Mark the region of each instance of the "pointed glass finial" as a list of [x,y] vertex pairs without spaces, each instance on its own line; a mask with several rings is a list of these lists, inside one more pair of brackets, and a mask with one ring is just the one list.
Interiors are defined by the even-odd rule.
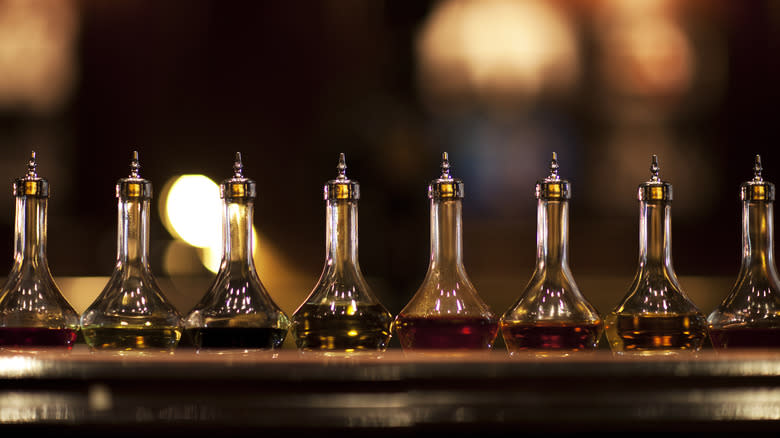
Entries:
[[762,167],[760,155],[757,154],[755,158],[754,173],[754,181],[763,181],[762,174],[761,176],[762,171]]
[[345,180],[346,178],[346,168],[347,168],[345,160],[345,154],[340,152],[339,157],[339,161],[337,166],[338,176],[337,178],[340,180]]
[[659,181],[659,172],[660,168],[658,164],[658,160],[657,155],[652,155],[652,162],[650,168],[650,170],[652,174],[651,181]]
[[451,179],[450,172],[450,165],[447,152],[443,152],[442,157],[442,161],[441,168],[442,172],[441,179]]
[[140,167],[139,160],[139,156],[138,151],[133,151],[133,153],[130,167],[131,169],[130,177],[135,178],[139,178],[140,176],[139,171]]
[[30,161],[29,159],[28,166],[28,177],[33,178],[37,178],[37,161],[36,152],[32,150]]
[[557,156],[557,152],[552,152],[552,158],[550,164],[550,174],[548,178],[548,180],[558,180],[559,178],[558,171],[559,173],[559,166]]
[[243,166],[241,152],[236,152],[234,162],[233,168],[234,172],[234,178],[243,178]]

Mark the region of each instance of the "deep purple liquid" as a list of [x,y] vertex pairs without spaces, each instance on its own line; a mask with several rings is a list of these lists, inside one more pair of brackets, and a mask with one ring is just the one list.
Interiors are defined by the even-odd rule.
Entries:
[[403,349],[410,350],[484,350],[492,348],[498,331],[498,323],[494,319],[479,317],[473,317],[441,316],[439,317],[399,317],[396,321],[395,329]]
[[503,323],[501,327],[503,337],[508,351],[549,350],[583,351],[596,350],[602,330],[600,323]]
[[738,328],[716,329],[714,328],[710,329],[710,337],[714,348],[718,349],[761,348],[776,348],[780,347],[780,328],[756,328],[736,327]]
[[0,347],[64,347],[71,349],[77,338],[77,331],[70,329],[54,329],[42,327],[0,327]]
[[256,328],[224,327],[210,328],[185,329],[185,334],[195,347],[201,349],[239,349],[264,350],[278,348],[282,345],[288,331],[274,328]]

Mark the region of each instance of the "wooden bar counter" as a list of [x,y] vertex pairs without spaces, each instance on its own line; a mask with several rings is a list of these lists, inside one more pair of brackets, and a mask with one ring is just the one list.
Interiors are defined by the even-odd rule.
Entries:
[[506,435],[512,433],[547,435],[560,432],[695,432],[722,433],[780,431],[780,351],[717,353],[709,349],[694,357],[685,356],[622,358],[605,351],[565,358],[525,359],[510,358],[504,350],[482,355],[409,355],[393,349],[378,357],[326,357],[302,355],[296,351],[219,355],[183,350],[170,354],[125,355],[90,352],[81,344],[69,352],[0,353],[0,430],[33,432],[44,430],[63,435],[107,437],[165,433],[199,436],[248,431],[332,435],[412,435],[441,432],[451,435]]

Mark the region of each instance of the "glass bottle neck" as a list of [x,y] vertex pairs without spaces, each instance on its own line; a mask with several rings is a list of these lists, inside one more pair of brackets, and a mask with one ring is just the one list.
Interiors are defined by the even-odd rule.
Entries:
[[561,269],[568,269],[568,201],[558,200],[539,200],[537,211],[537,254],[536,259],[537,269],[546,269],[550,270]]
[[671,254],[671,206],[669,202],[659,201],[640,201],[640,207],[639,266],[640,271],[663,271],[669,276],[674,277]]
[[769,274],[776,278],[777,276],[774,258],[773,235],[773,206],[772,202],[754,201],[744,201],[743,205],[742,222],[742,270],[756,270]]
[[254,268],[253,249],[253,201],[245,201],[231,202],[223,201],[223,251],[222,262],[223,266],[238,269],[245,273]]
[[144,266],[148,264],[149,232],[149,215],[150,201],[147,199],[128,199],[126,200],[120,200],[118,204],[118,228],[117,261],[121,264],[139,264]]
[[463,270],[462,245],[462,204],[460,200],[431,200],[430,224],[431,248],[429,270],[445,270],[454,269]]
[[19,266],[24,262],[30,262],[42,264],[46,264],[47,208],[47,198],[25,197],[17,197],[15,210],[15,250],[14,263]]
[[328,265],[337,272],[359,271],[358,256],[358,209],[356,200],[328,200],[326,208],[326,260]]

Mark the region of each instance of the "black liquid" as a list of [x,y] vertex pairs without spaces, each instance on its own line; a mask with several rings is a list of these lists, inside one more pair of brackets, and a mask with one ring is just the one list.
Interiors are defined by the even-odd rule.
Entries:
[[200,349],[234,349],[263,350],[279,348],[283,343],[287,334],[287,330],[272,328],[230,327],[209,327],[203,328],[189,329],[185,330],[185,335],[195,348]]

